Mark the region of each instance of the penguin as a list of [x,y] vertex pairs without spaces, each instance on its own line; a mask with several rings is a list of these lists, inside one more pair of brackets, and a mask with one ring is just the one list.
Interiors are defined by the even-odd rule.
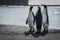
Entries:
[[26,32],[24,33],[28,35],[29,34],[31,34],[35,31],[34,26],[34,13],[32,11],[33,6],[31,6],[29,10],[29,12],[26,22],[27,25],[28,23],[30,30]]
[[42,13],[43,17],[43,21],[42,22],[44,30],[42,33],[44,36],[48,33],[49,22],[49,18],[47,10],[47,6],[45,5],[44,4],[44,9]]
[[37,32],[35,33],[40,34],[41,33],[42,21],[42,16],[41,9],[42,8],[38,7],[38,11],[37,11],[35,19],[36,19],[36,24]]

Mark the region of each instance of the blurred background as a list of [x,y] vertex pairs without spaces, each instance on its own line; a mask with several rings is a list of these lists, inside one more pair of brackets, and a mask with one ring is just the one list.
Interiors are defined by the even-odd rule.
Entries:
[[[27,16],[28,16],[28,11],[30,6],[10,6],[8,7],[4,6],[0,6],[0,24],[13,25],[28,26],[28,25],[25,24]],[[60,6],[51,6],[49,7],[48,5],[48,9],[49,21],[49,28],[53,28],[60,29],[60,16],[59,18],[60,14]],[[35,15],[37,11],[37,6],[34,6],[33,11]],[[43,7],[41,7],[41,8],[43,12]]]

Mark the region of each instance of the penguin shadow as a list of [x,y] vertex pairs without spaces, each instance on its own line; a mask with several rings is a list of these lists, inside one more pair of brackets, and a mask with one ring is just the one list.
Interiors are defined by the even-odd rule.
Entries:
[[25,32],[27,31],[24,32],[25,36],[28,36],[34,34],[31,32]]
[[35,38],[37,38],[41,36],[41,34],[35,34],[35,33],[31,35]]
[[28,38],[30,34],[31,35],[36,38],[40,36],[40,34],[35,34],[36,32],[33,33],[29,32],[25,32],[27,31],[24,32],[25,36],[28,36]]
[[32,37],[33,35],[35,38],[39,37],[43,37],[47,35],[52,34],[60,33],[60,30],[49,30],[48,33],[41,34],[43,33],[39,34],[35,34],[37,35],[36,37],[33,33]]
[[41,34],[43,33],[37,34],[33,33],[32,36],[36,38],[41,37],[43,37],[47,35],[52,34],[60,33],[60,30],[56,30],[50,31],[49,29],[48,33]]

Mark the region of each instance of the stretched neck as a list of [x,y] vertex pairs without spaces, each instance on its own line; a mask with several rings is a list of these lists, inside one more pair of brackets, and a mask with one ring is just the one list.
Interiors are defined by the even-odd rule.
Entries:
[[30,9],[29,13],[33,12],[31,11]]

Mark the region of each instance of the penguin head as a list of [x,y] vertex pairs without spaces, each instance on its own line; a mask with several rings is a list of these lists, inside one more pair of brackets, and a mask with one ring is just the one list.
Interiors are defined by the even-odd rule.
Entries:
[[47,7],[45,4],[44,6],[45,10]]
[[29,10],[29,13],[33,12],[32,11],[33,6],[31,6]]

